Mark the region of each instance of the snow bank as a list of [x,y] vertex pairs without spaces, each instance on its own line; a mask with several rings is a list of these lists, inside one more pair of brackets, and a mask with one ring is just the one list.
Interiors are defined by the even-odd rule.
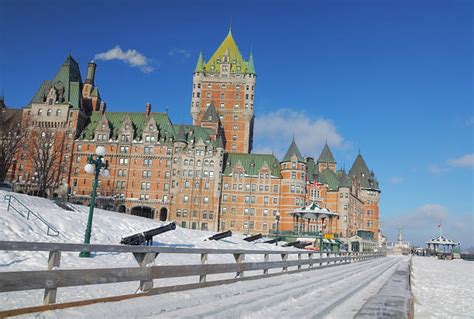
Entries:
[[[0,241],[26,241],[76,243],[82,243],[84,238],[88,215],[87,207],[76,206],[77,211],[64,210],[48,199],[19,194],[0,191]],[[170,222],[161,222],[136,216],[95,209],[94,216],[91,243],[96,244],[119,244],[122,237],[135,233],[165,225]],[[218,241],[204,241],[215,232],[186,229],[178,226],[175,230],[154,237],[154,245],[196,248],[206,248],[241,249],[292,250],[295,249],[260,243],[247,242],[243,240],[243,235],[235,234],[231,237]],[[60,268],[64,269],[121,267],[138,266],[131,253],[96,253],[93,258],[79,258],[77,253],[62,253]],[[129,293],[134,293],[138,285],[135,281],[130,283],[98,285],[84,287],[60,288],[58,294],[58,301],[60,302]],[[48,252],[32,252],[0,251],[0,271],[31,270],[43,270],[47,268]],[[4,199],[4,194],[12,194],[34,211],[38,213],[59,230],[60,235],[56,237],[47,236],[44,225],[33,219],[28,220],[11,210],[7,212],[7,203]],[[0,293],[0,310],[8,309],[30,305],[37,305],[41,303],[42,291],[25,291],[27,292]],[[161,254],[155,261],[155,265],[176,265],[181,264],[200,263],[200,255],[168,254]],[[209,254],[208,263],[235,263],[233,255],[213,255]],[[245,255],[245,261],[263,261],[263,256],[257,255]],[[197,282],[197,278],[187,277],[180,280],[175,279],[173,283]],[[160,285],[169,284],[171,280],[156,280]],[[271,260],[278,260],[279,255],[271,256]]]
[[415,299],[415,318],[474,318],[474,262],[462,260],[439,260],[433,257],[427,257],[415,256],[413,259],[413,274],[412,289]]

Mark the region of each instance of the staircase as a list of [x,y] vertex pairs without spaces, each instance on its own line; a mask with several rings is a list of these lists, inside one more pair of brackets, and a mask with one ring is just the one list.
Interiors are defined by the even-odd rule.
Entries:
[[8,211],[12,210],[28,220],[35,218],[38,221],[47,227],[46,235],[50,236],[59,236],[59,231],[47,221],[39,214],[33,211],[29,208],[17,198],[12,195],[5,195],[4,200],[8,203],[7,210]]

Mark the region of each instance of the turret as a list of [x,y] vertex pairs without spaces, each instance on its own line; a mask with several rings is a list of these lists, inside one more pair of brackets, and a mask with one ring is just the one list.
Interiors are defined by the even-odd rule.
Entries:
[[95,74],[96,68],[96,64],[94,60],[91,60],[88,64],[87,71],[87,75],[85,83],[88,84],[94,85]]

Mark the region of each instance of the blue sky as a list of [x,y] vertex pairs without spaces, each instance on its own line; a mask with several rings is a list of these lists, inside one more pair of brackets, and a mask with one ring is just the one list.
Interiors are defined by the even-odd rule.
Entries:
[[96,82],[110,111],[144,111],[145,102],[151,101],[154,112],[167,109],[174,123],[190,123],[189,107],[191,96],[192,74],[200,49],[208,59],[226,35],[231,21],[234,38],[246,59],[252,47],[257,73],[255,151],[274,152],[281,157],[295,133],[296,141],[305,155],[317,157],[326,138],[340,166],[349,169],[359,150],[380,181],[382,189],[381,205],[382,229],[393,240],[399,224],[404,228],[407,239],[419,243],[437,234],[436,224],[443,223],[444,233],[468,246],[473,245],[474,168],[473,54],[472,1],[299,1],[295,4],[288,1],[227,2],[217,1],[26,1],[0,0],[0,83],[7,105],[21,107],[27,104],[43,80],[53,76],[69,52],[80,62],[83,78],[88,60],[119,46],[114,52],[126,60],[98,60]]

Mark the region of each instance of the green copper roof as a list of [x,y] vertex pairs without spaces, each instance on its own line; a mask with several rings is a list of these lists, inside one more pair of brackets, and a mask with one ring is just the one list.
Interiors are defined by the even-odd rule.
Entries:
[[175,141],[186,142],[187,142],[186,139],[186,135],[184,129],[184,127],[183,126],[179,126],[178,133],[177,133]]
[[181,129],[184,131],[185,139],[184,141],[188,142],[192,141],[195,143],[201,140],[206,143],[210,142],[213,147],[217,145],[216,141],[212,140],[211,136],[215,136],[216,133],[210,128],[206,128],[198,126],[190,125],[174,125],[175,131],[179,133]]
[[200,52],[199,55],[195,70],[195,72],[204,72],[204,64],[203,59],[202,52]]
[[317,181],[319,173],[318,167],[315,162],[313,158],[307,158],[306,161],[307,167],[306,165],[307,171],[306,176],[307,174],[307,180],[311,183],[313,183],[316,178]]
[[281,178],[281,175],[279,167],[279,163],[274,155],[266,154],[257,154],[235,153],[226,153],[224,160],[224,175],[228,175],[232,174],[232,170],[235,165],[239,163],[243,166],[246,175],[254,176],[258,176],[261,168],[266,164],[271,171],[271,175],[275,177]]
[[211,103],[204,114],[202,118],[202,122],[219,122],[219,115],[213,104]]
[[338,190],[339,184],[339,182],[337,178],[335,173],[331,170],[327,168],[320,173],[320,182],[324,181],[324,183],[328,185],[329,190]]
[[379,185],[374,173],[369,171],[369,169],[363,158],[361,154],[359,154],[354,162],[352,167],[349,172],[349,176],[353,176],[357,178],[360,182],[362,188],[369,189],[379,190]]
[[251,52],[249,58],[247,65],[247,73],[250,74],[256,74],[253,60],[253,56]]
[[[124,119],[128,116],[131,120],[134,133],[133,139],[141,140],[144,127],[149,118],[147,117],[145,113],[131,112],[108,112],[104,114],[109,123],[112,138],[117,138],[118,131],[121,127]],[[150,116],[152,116],[156,123],[160,134],[160,138],[163,137],[169,138],[175,136],[173,126],[167,114],[165,113],[151,113]],[[81,134],[81,138],[88,139],[93,139],[96,127],[101,118],[100,112],[93,111],[89,123],[85,128]]]
[[350,188],[352,185],[351,179],[349,178],[344,170],[340,170],[338,171],[337,172],[337,178],[339,182],[339,187],[343,187]]
[[64,90],[63,96],[65,102],[69,102],[74,108],[79,108],[80,106],[82,82],[78,63],[73,59],[71,55],[68,55],[65,61],[62,65],[52,81],[44,81],[39,89],[34,96],[30,103],[44,103],[46,96],[53,85],[58,90]]
[[332,153],[327,143],[326,143],[318,159],[318,163],[336,163],[336,162]]
[[220,73],[220,65],[224,62],[222,57],[227,56],[228,58],[228,62],[230,66],[229,73],[250,73],[254,74],[255,70],[253,64],[253,57],[251,66],[244,60],[232,35],[231,29],[229,33],[209,60],[210,61],[205,62],[199,57],[195,72],[197,72],[200,61],[203,63],[203,71],[199,72]]
[[301,162],[305,162],[294,140],[295,139],[293,139],[287,152],[282,161],[283,162],[290,162],[293,155],[296,155],[298,161]]

